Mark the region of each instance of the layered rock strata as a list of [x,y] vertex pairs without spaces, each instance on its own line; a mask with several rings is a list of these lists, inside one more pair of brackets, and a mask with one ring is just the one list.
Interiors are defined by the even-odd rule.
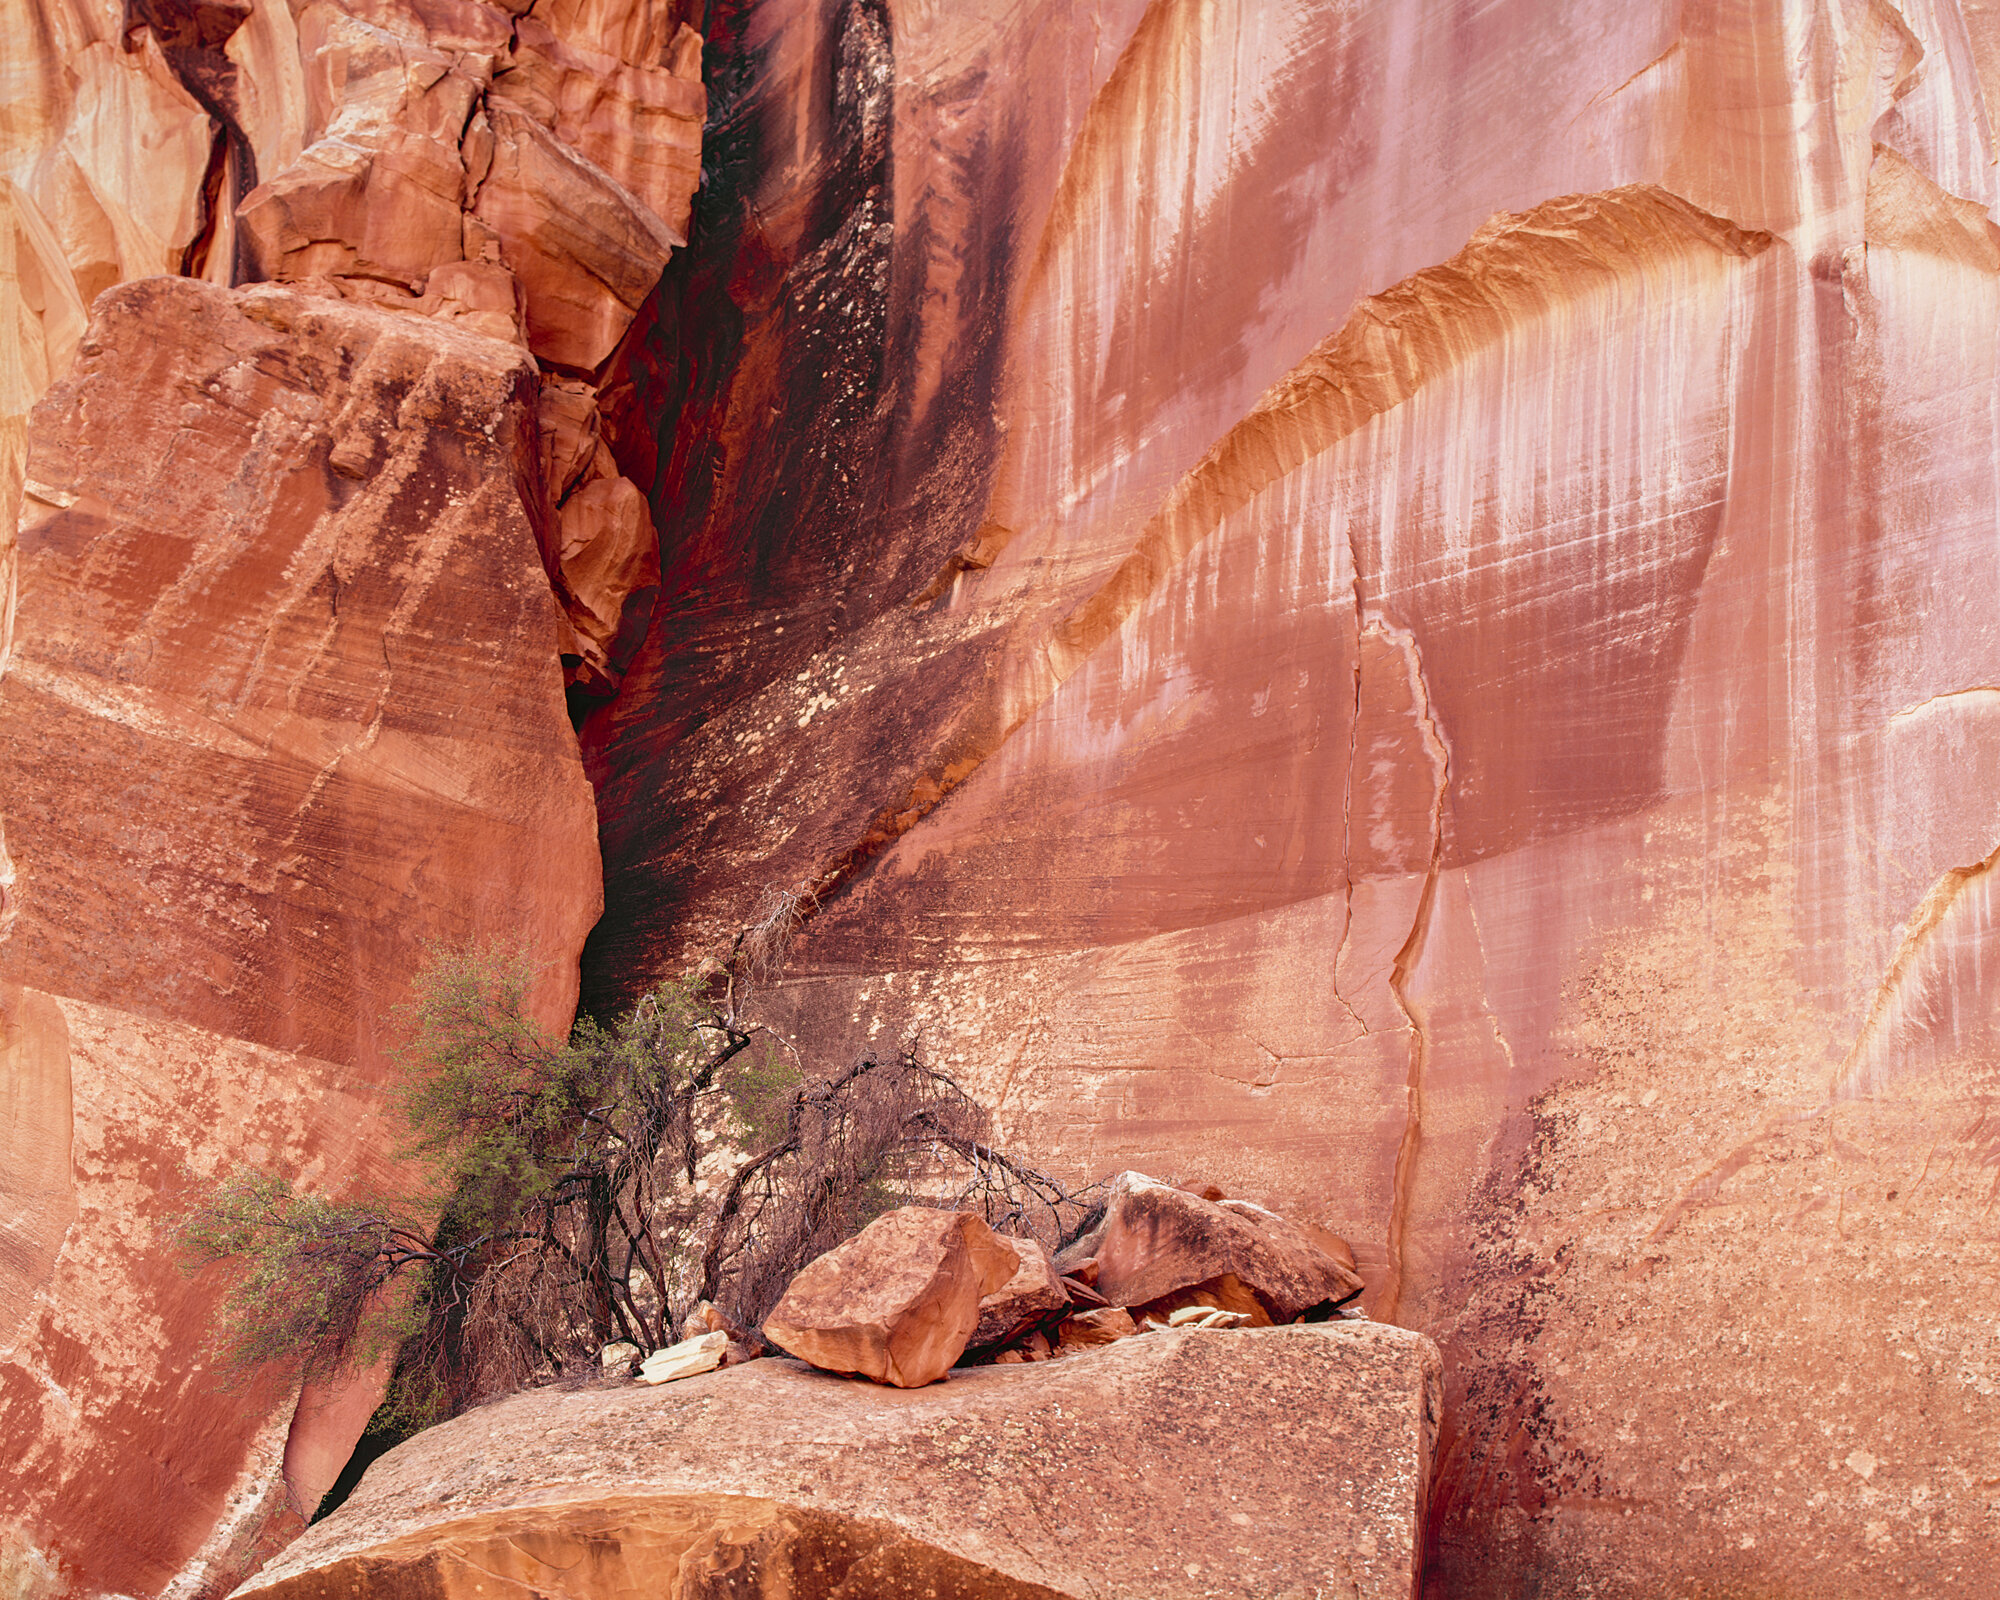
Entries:
[[[218,1397],[204,1352],[216,1280],[182,1281],[161,1226],[188,1188],[237,1158],[282,1168],[323,1189],[394,1180],[381,1091],[409,982],[427,943],[517,942],[540,967],[536,1013],[559,1029],[573,1009],[575,952],[599,905],[594,823],[562,692],[606,693],[643,627],[658,572],[650,510],[601,442],[596,380],[684,234],[704,118],[699,7],[546,0],[533,18],[484,4],[156,0],[48,8],[26,0],[8,13],[0,163],[0,1017],[8,1079],[0,1123],[0,1433],[22,1467],[0,1491],[0,1568],[32,1592],[198,1593],[232,1582],[309,1513],[367,1419],[381,1376],[329,1392]],[[261,278],[292,290],[202,291]]]
[[1435,1331],[1455,1372],[1436,1524],[1439,1591],[1869,1595],[1889,1570],[1937,1595],[1978,1595],[1997,1558],[1992,1486],[1971,1469],[1994,1425],[2000,1350],[1979,1310],[2000,1278],[1986,1211],[1992,1185],[1995,637],[1973,583],[1999,543],[1991,8],[1849,0],[1719,0],[1638,6],[1041,4],[899,9],[854,1],[823,14],[717,7],[708,31],[729,64],[699,236],[632,344],[615,429],[628,461],[651,448],[665,562],[658,618],[617,700],[583,729],[604,812],[609,908],[585,962],[599,1003],[732,938],[767,885],[815,904],[772,1012],[833,1059],[906,1025],[999,1111],[1008,1137],[1078,1176],[1120,1166],[1208,1178],[1353,1241],[1373,1313]]
[[373,1465],[352,1498],[238,1593],[278,1600],[350,1594],[468,1596],[500,1584],[573,1600],[610,1593],[704,1596],[950,1597],[962,1600],[1343,1594],[1401,1600],[1415,1591],[1439,1382],[1438,1354],[1422,1336],[1380,1326],[1336,1325],[1237,1333],[1157,1332],[1056,1363],[963,1370],[922,1391],[891,1391],[772,1358],[665,1387],[519,1395],[422,1434]]
[[535,1015],[561,1028],[574,1008],[574,959],[597,910],[595,822],[554,658],[561,617],[536,547],[537,373],[518,345],[269,285],[232,292],[188,279],[148,278],[103,296],[72,373],[36,410],[15,622],[0,688],[12,926],[0,951],[0,1048],[7,1062],[0,1259],[0,1526],[70,1592],[197,1593],[234,1580],[308,1512],[341,1467],[381,1385],[295,1395],[280,1377],[224,1393],[207,1347],[220,1276],[184,1277],[165,1224],[194,1189],[240,1160],[294,1174],[321,1191],[392,1183],[397,1134],[382,1095],[404,1001],[427,944],[518,943],[538,966]]

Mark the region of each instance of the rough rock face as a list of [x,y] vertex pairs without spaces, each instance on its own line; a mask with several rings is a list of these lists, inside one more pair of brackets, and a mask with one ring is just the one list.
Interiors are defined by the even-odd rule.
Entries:
[[2000,255],[1988,90],[2000,82],[1991,8],[1931,0],[1664,0],[1612,7],[1418,0],[1312,7],[1101,0],[897,8],[859,1],[823,9],[715,6],[705,26],[724,68],[696,231],[624,357],[610,433],[662,527],[662,599],[618,699],[583,730],[603,806],[608,911],[586,958],[586,991],[603,1002],[731,936],[767,883],[817,895],[776,1010],[835,1060],[877,1026],[915,1025],[1027,1146],[1080,1175],[1124,1165],[1207,1176],[1353,1242],[1375,1314],[1434,1331],[1455,1374],[1435,1526],[1439,1591],[1869,1595],[1888,1571],[1935,1595],[1977,1595],[2000,1560],[1992,1487],[1974,1470],[2000,1417],[1993,1190],[2000,642],[1976,580],[1995,558]]
[[1229,1334],[1157,1332],[1051,1363],[966,1369],[923,1391],[894,1392],[771,1359],[655,1389],[523,1394],[424,1433],[373,1465],[352,1498],[239,1592],[279,1600],[345,1595],[462,1597],[490,1591],[493,1580],[569,1600],[612,1594],[885,1600],[1040,1600],[1057,1595],[1142,1600],[1341,1594],[1402,1600],[1414,1593],[1439,1381],[1436,1349],[1405,1330],[1349,1323]]
[[[19,1468],[0,1487],[0,1587],[36,1600],[46,1591],[196,1594],[229,1583],[291,1529],[344,1464],[381,1377],[322,1394],[219,1397],[199,1361],[214,1283],[182,1281],[159,1230],[185,1183],[237,1158],[278,1165],[328,1189],[391,1173],[379,1087],[421,941],[518,940],[545,971],[536,1009],[554,1027],[571,1015],[576,950],[599,905],[594,821],[561,689],[608,693],[641,633],[658,578],[649,508],[598,440],[597,377],[684,231],[704,120],[699,5],[548,3],[533,21],[473,0],[135,0],[129,5],[9,0],[0,96],[0,1028],[0,1433]],[[227,296],[155,279],[86,308],[104,290],[154,273],[227,285],[287,279],[299,292]],[[30,407],[78,367],[37,414],[33,489],[16,549]]]
[[[585,960],[598,1004],[729,940],[767,885],[808,891],[815,913],[770,998],[808,1046],[838,1060],[874,1027],[920,1026],[1012,1141],[1074,1174],[1135,1166],[1222,1178],[1355,1244],[1374,1313],[1432,1330],[1452,1357],[1432,1581],[1444,1593],[1983,1594],[1999,1552],[1994,865],[2000,859],[2000,637],[1979,582],[1996,546],[2000,289],[1991,99],[2000,83],[2000,15],[1987,0],[543,0],[526,22],[478,3],[11,8],[0,181],[0,568],[29,404],[67,369],[87,301],[122,279],[159,270],[322,277],[316,287],[516,339],[560,369],[538,399],[562,644],[600,791],[610,911]],[[5,1170],[5,1271],[33,1276],[58,1257],[68,1217],[145,1215],[120,1063],[317,1102],[270,1059],[98,1024],[29,977],[3,992],[11,1130],[71,1130]],[[273,923],[253,982],[151,969],[101,915],[88,959],[219,1015],[312,987],[324,946]],[[131,1564],[100,1580],[132,1594],[222,1492],[176,1461],[75,1524],[131,1531]],[[240,913],[220,887],[245,858],[134,828],[199,905],[166,948],[177,959]],[[109,844],[79,824],[45,870],[22,845],[9,776],[0,920]],[[709,40],[707,168],[692,228],[663,209],[693,178],[692,42]],[[394,903],[402,867],[333,828],[355,904]],[[74,1351],[32,1368],[26,1394],[65,1438]],[[212,735],[210,697],[129,736]],[[662,540],[657,593],[625,480],[644,490]],[[38,744],[78,795],[125,782]],[[0,1529],[14,1571],[47,1563],[28,1535]]]
[[1021,1256],[973,1213],[905,1207],[890,1212],[800,1270],[765,1322],[763,1332],[772,1342],[828,1371],[859,1374],[896,1387],[917,1388],[936,1381],[958,1360],[980,1320],[982,1299],[1006,1287],[1021,1265]]
[[336,1191],[364,1174],[385,1182],[396,1138],[379,1093],[421,943],[521,939],[543,970],[534,1006],[546,1025],[563,1026],[574,1003],[573,961],[597,909],[594,814],[565,709],[555,647],[560,620],[535,541],[536,374],[517,346],[444,326],[266,286],[233,292],[188,279],[148,278],[102,297],[71,376],[36,409],[18,599],[0,698],[12,929],[0,947],[0,1449],[0,1530],[73,1592],[192,1593],[234,1579],[332,1481],[379,1394],[218,1393],[202,1352],[217,1282],[183,1278],[161,1226],[195,1182],[246,1159]]
[[978,1320],[968,1340],[968,1347],[991,1345],[1011,1338],[1023,1327],[1069,1306],[1069,1295],[1046,1249],[1033,1239],[1009,1238],[1005,1242],[1017,1254],[1018,1266],[1004,1284],[988,1293],[979,1303]]
[[1056,1264],[1066,1270],[1087,1259],[1095,1262],[1094,1288],[1115,1306],[1136,1307],[1231,1279],[1258,1302],[1270,1322],[1293,1322],[1311,1310],[1330,1310],[1363,1288],[1362,1280],[1287,1220],[1259,1208],[1213,1202],[1131,1171],[1112,1178],[1102,1219],[1065,1251]]
[[[706,95],[701,79],[700,0],[647,0],[606,10],[568,4],[529,18],[478,0],[143,0],[131,5],[10,0],[0,19],[21,47],[9,59],[0,129],[0,307],[10,337],[0,344],[0,544],[14,524],[28,407],[68,370],[92,297],[115,283],[152,273],[188,273],[225,285],[259,279],[302,282],[367,303],[455,321],[525,343],[595,407],[597,379],[684,236],[690,198],[698,181]],[[562,643],[573,680],[596,696],[613,689],[654,599],[644,501],[626,483],[611,539],[551,535],[546,557],[576,629]],[[608,453],[558,489],[556,499],[619,476]]]

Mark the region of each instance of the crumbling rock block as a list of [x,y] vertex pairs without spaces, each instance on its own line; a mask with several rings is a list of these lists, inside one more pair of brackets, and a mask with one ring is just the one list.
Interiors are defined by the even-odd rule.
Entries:
[[[1205,1288],[1220,1296],[1227,1293],[1220,1282],[1227,1274],[1251,1294],[1273,1322],[1288,1322],[1351,1297],[1363,1287],[1358,1276],[1326,1253],[1303,1230],[1268,1211],[1242,1202],[1212,1202],[1133,1171],[1113,1178],[1102,1219],[1058,1258],[1057,1265],[1066,1271],[1086,1260],[1095,1260],[1095,1289],[1114,1305],[1147,1306],[1186,1290]],[[1220,1297],[1211,1302],[1232,1309],[1247,1309]]]
[[596,478],[574,492],[560,508],[560,563],[568,593],[567,613],[576,638],[576,664],[570,669],[572,678],[595,690],[609,693],[638,644],[658,589],[660,571],[657,541],[645,495],[630,480],[616,476]]
[[801,1270],[763,1326],[766,1337],[783,1349],[829,1371],[860,1374],[897,1387],[919,1387],[941,1378],[960,1356],[979,1321],[981,1299],[1008,1284],[1020,1265],[1016,1250],[973,1214],[906,1206],[888,1214]]
[[1352,1600],[1407,1600],[1417,1589],[1440,1394],[1440,1356],[1423,1335],[1382,1325],[1332,1323],[1237,1333],[1155,1331],[1070,1360],[957,1369],[942,1383],[904,1394],[839,1380],[779,1358],[650,1390],[629,1387],[516,1395],[423,1433],[375,1463],[351,1499],[238,1592],[246,1600],[331,1600],[364,1592],[374,1600],[491,1600],[495,1580],[557,1600],[640,1593],[668,1600],[787,1595],[825,1600],[1056,1600],[1255,1600],[1337,1594]]

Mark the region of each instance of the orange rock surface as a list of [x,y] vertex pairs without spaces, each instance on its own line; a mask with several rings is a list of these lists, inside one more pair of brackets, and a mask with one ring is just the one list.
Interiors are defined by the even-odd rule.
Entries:
[[542,972],[534,1007],[546,1026],[565,1026],[574,1003],[574,960],[598,907],[594,811],[566,713],[555,651],[559,624],[523,490],[536,482],[535,373],[518,347],[435,324],[269,287],[230,291],[187,279],[149,278],[105,295],[71,374],[36,409],[14,624],[0,694],[12,926],[0,948],[0,1196],[0,1449],[0,1521],[30,1573],[47,1565],[70,1591],[143,1595],[228,1587],[309,1510],[343,1464],[379,1392],[295,1394],[277,1376],[244,1392],[220,1392],[207,1343],[219,1274],[185,1278],[163,1228],[194,1184],[247,1160],[336,1193],[361,1177],[392,1184],[397,1131],[381,1093],[424,942],[521,941]]
[[1152,1332],[1049,1362],[964,1369],[921,1391],[891,1391],[772,1358],[666,1385],[517,1395],[421,1435],[373,1465],[354,1496],[241,1592],[281,1600],[349,1595],[470,1597],[503,1584],[566,1600],[635,1593],[685,1600],[722,1595],[792,1600],[1186,1600],[1342,1593],[1368,1600],[1405,1600],[1414,1593],[1439,1386],[1438,1352],[1421,1335],[1362,1323],[1231,1332]]

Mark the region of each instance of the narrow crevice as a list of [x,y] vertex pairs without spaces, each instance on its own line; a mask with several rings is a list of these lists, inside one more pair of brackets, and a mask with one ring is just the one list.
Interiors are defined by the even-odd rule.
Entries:
[[1354,882],[1352,814],[1354,801],[1355,774],[1362,704],[1364,608],[1359,541],[1350,522],[1348,529],[1354,631],[1353,691],[1346,766],[1343,778],[1343,842],[1342,846],[1343,898],[1343,920],[1341,934],[1332,962],[1330,985],[1334,998],[1366,1037],[1372,1031],[1339,989],[1340,966],[1351,942],[1354,908]]
[[1431,850],[1412,925],[1392,965],[1388,987],[1410,1030],[1407,1076],[1405,1125],[1396,1151],[1387,1234],[1388,1276],[1373,1313],[1379,1321],[1395,1321],[1407,1279],[1406,1234],[1423,1132],[1425,1092],[1431,1049],[1428,1013],[1411,989],[1411,981],[1425,950],[1444,860],[1444,809],[1450,781],[1450,753],[1436,726],[1429,691],[1413,638],[1409,645],[1412,688],[1417,698],[1418,722],[1435,765],[1436,776],[1430,818]]

